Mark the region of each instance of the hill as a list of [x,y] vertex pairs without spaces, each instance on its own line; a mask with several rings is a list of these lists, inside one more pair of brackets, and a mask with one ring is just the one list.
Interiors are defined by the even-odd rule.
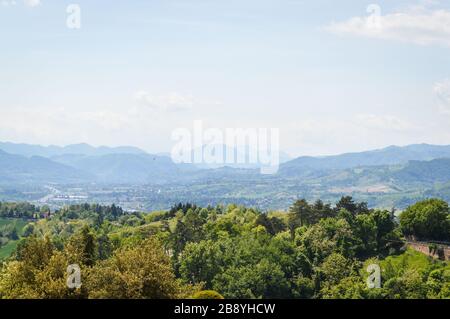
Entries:
[[80,171],[74,168],[55,162],[43,157],[35,156],[28,158],[23,156],[10,154],[0,150],[0,180],[2,184],[17,184],[40,183],[44,182],[51,183],[61,183],[84,182],[91,180],[92,176],[85,172]]
[[8,153],[18,155],[29,157],[36,156],[47,157],[47,158],[69,154],[73,154],[89,156],[99,156],[111,154],[145,154],[145,151],[138,148],[129,146],[115,147],[107,147],[105,146],[95,147],[85,143],[68,145],[63,147],[51,145],[52,146],[45,146],[29,144],[19,144],[6,142],[0,142],[0,149]]
[[368,166],[391,165],[404,164],[412,160],[421,161],[428,161],[440,158],[450,158],[450,145],[443,145],[416,144],[402,147],[396,146],[391,146],[383,149],[356,153],[347,153],[333,156],[317,157],[300,157],[281,165],[280,172],[287,175],[294,174],[298,174],[305,171],[312,170],[327,170],[344,169],[363,166]]
[[432,183],[432,184],[440,182],[444,183],[450,181],[450,159],[444,158],[446,159],[437,159],[430,161],[410,161],[407,166],[403,168],[399,171],[393,174],[393,177],[398,179],[403,182],[428,183]]
[[110,155],[96,156],[70,155],[65,155],[51,158],[55,161],[60,163],[88,173],[95,177],[96,181],[104,183],[133,184],[164,182],[177,176],[182,169],[172,162],[170,158],[164,156],[160,156],[145,154],[108,154]]

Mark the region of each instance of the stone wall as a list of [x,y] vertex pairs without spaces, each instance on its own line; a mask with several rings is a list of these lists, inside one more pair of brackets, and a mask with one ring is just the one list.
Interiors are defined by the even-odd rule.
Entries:
[[407,241],[407,246],[417,251],[427,255],[428,256],[438,259],[450,260],[450,246],[439,244],[436,245],[440,248],[443,249],[443,255],[440,259],[440,256],[435,252],[430,251],[430,243],[414,242],[409,241],[408,243]]

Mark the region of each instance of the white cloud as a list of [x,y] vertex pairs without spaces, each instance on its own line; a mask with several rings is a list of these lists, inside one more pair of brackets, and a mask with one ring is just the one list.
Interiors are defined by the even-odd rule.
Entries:
[[362,126],[372,129],[377,129],[385,131],[409,131],[415,129],[415,126],[409,122],[405,120],[389,115],[362,114],[356,116],[357,123]]
[[219,106],[223,104],[218,101],[211,101],[195,97],[191,94],[185,94],[174,92],[167,94],[160,95],[152,94],[144,90],[142,90],[135,93],[133,97],[135,101],[141,105],[153,110],[159,110],[169,112],[175,112],[188,111],[192,110],[195,106]]
[[18,3],[14,0],[2,0],[1,3],[1,5],[5,7],[12,6],[16,6],[17,4]]
[[442,10],[431,10],[424,6],[414,6],[403,12],[396,12],[383,15],[375,10],[367,10],[373,13],[367,16],[353,17],[346,21],[340,22],[334,22],[325,28],[332,33],[343,35],[347,34],[370,38],[391,40],[395,40],[407,43],[412,43],[418,45],[438,45],[450,47],[450,11]]
[[185,95],[178,93],[174,92],[166,95],[153,95],[146,91],[139,91],[134,94],[134,99],[138,102],[152,109],[159,110],[174,112],[190,110],[196,102],[195,98],[191,95]]
[[24,0],[24,2],[25,6],[30,7],[36,7],[40,5],[41,5],[41,1],[39,0]]
[[445,114],[450,114],[450,79],[443,80],[445,81],[435,83],[433,90],[438,100],[438,104],[441,112]]
[[312,119],[301,121],[297,128],[304,132],[314,133],[321,132],[328,134],[335,134],[335,132],[342,132],[343,129],[351,131],[370,130],[370,131],[377,130],[385,132],[398,132],[396,133],[405,132],[410,132],[418,128],[416,125],[406,120],[390,115],[364,114],[358,114],[345,120],[331,119],[322,119],[318,120]]
[[11,108],[1,110],[0,125],[0,134],[3,140],[21,142],[55,144],[66,144],[84,141],[95,144],[132,144],[140,139],[144,141],[142,146],[150,136],[154,136],[152,130],[160,129],[158,120],[145,112],[145,110],[102,108],[91,110],[82,110],[72,107],[22,107],[16,106]]
[[[407,119],[388,114],[358,114],[344,118],[327,117],[323,118],[314,118],[299,120],[284,125],[282,129],[282,137],[286,138],[291,137],[295,139],[284,141],[282,138],[281,143],[288,143],[282,145],[282,149],[289,151],[297,156],[306,155],[328,155],[337,154],[350,151],[358,151],[381,148],[391,145],[404,145],[423,142],[442,144],[440,139],[444,139],[440,134],[437,138],[431,128],[429,130],[430,133],[425,141],[423,133],[425,130],[421,123],[412,122]],[[432,128],[436,131],[436,127]]]
[[[129,97],[119,101],[102,102],[91,101],[85,105],[76,101],[66,101],[62,107],[57,104],[49,105],[41,105],[40,101],[36,101],[29,105],[8,105],[8,107],[0,105],[0,135],[3,141],[7,141],[61,145],[82,142],[88,142],[92,144],[121,145],[119,144],[137,145],[145,149],[167,150],[172,145],[171,136],[172,129],[185,125],[186,121],[191,121],[194,112],[178,113],[174,110],[187,109],[197,105],[207,107],[214,104],[206,100],[176,93],[161,95],[153,95],[143,91],[135,93],[134,105]],[[103,104],[98,106],[97,102]],[[153,104],[156,109],[152,108]]]

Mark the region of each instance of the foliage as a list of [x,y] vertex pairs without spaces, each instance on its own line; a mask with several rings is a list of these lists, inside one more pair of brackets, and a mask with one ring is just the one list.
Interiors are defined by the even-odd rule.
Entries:
[[0,202],[0,218],[18,218],[29,219],[37,217],[37,216],[41,216],[41,212],[40,208],[33,205],[25,202],[17,203],[12,203]]
[[182,285],[175,277],[171,267],[169,258],[164,253],[160,244],[154,239],[148,239],[134,247],[125,247],[117,250],[111,258],[105,261],[102,261],[89,270],[86,286],[89,293],[89,298],[128,299],[140,299],[144,298],[153,299],[167,299],[185,297],[192,294],[195,289],[191,287]]
[[215,300],[222,300],[225,298],[217,292],[215,291],[209,290],[205,290],[207,291],[200,291],[194,294],[192,298],[193,299],[201,299],[208,300],[206,299]]
[[400,225],[405,235],[409,236],[413,236],[421,240],[429,240],[450,241],[450,212],[448,204],[444,201],[437,199],[430,199],[415,204],[407,208],[400,216]]
[[[392,211],[368,209],[367,204],[355,202],[351,197],[344,197],[333,207],[320,201],[311,204],[304,200],[295,201],[290,212],[261,212],[257,209],[234,205],[201,208],[192,204],[177,204],[170,211],[152,214],[136,213],[128,214],[116,206],[82,205],[68,206],[54,213],[50,217],[34,221],[24,227],[15,252],[0,270],[0,298],[186,298],[323,298],[330,299],[351,298],[449,298],[449,265],[411,250],[403,250],[402,237],[409,229],[399,225]],[[422,212],[435,218],[445,207],[446,202],[427,201],[413,206],[407,210],[407,216]],[[367,266],[372,263],[378,263],[382,270],[382,289],[367,289]],[[70,289],[66,287],[67,266],[71,264],[79,264],[82,270],[82,288]],[[425,231],[436,230],[434,221],[424,227]]]

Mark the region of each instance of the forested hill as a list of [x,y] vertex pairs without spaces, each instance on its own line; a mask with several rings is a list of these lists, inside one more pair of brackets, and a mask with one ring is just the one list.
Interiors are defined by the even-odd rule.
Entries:
[[[266,212],[235,205],[211,207],[200,207],[193,204],[179,204],[166,211],[129,214],[117,207],[85,204],[68,206],[48,214],[47,208],[22,207],[28,210],[38,210],[44,214],[29,222],[19,231],[13,231],[14,226],[7,225],[4,231],[17,248],[0,268],[0,298],[231,298],[266,298],[363,299],[450,298],[450,267],[448,263],[405,248],[403,239],[450,241],[449,205],[438,198],[419,202],[407,208],[397,221],[392,211],[368,209],[367,204],[345,196],[334,205],[318,201],[311,203],[304,200],[295,200],[288,213],[272,211]],[[81,288],[73,289],[66,287],[66,266],[75,263],[80,266],[83,281]],[[381,288],[371,289],[367,284],[367,266],[377,264],[381,269]],[[20,207],[11,203],[3,206],[2,213],[9,214],[9,208]],[[430,247],[440,256],[441,247],[437,246]]]
[[0,150],[0,183],[4,185],[17,183],[22,184],[56,183],[69,183],[84,182],[93,178],[88,172],[78,170],[78,169],[55,162],[46,158],[37,156],[33,156],[29,158],[23,156],[10,154]]
[[303,169],[325,170],[344,169],[363,166],[371,166],[390,165],[405,164],[410,161],[428,161],[441,158],[450,158],[450,145],[443,146],[424,144],[416,144],[402,147],[396,146],[392,146],[382,149],[370,151],[354,153],[348,153],[334,156],[314,157],[300,157],[282,165],[281,170],[286,173],[291,172],[297,172]]
[[450,159],[444,159],[438,159],[427,162],[419,161],[410,161],[407,166],[406,166],[394,174],[393,173],[393,177],[397,178],[402,181],[407,182],[414,182],[421,183],[419,182],[436,183],[444,183],[450,181]]
[[[194,165],[175,165],[168,156],[151,155],[132,147],[123,147],[113,148],[103,147],[95,148],[86,144],[72,145],[65,147],[31,145],[23,144],[0,143],[0,172],[1,182],[16,183],[46,183],[55,182],[63,184],[97,182],[129,184],[174,183],[178,180],[221,178],[225,177],[237,179],[257,175],[257,170],[229,168],[225,170],[211,169],[196,169]],[[431,160],[450,158],[450,146],[441,146],[421,144],[402,147],[394,146],[379,150],[324,157],[301,157],[282,164],[275,178],[325,177],[338,171],[354,168],[369,168],[367,171],[370,175],[370,168],[383,166],[390,167],[406,167],[402,172],[394,172],[393,176],[386,176],[410,182],[417,181],[427,181],[435,177],[440,181],[450,181],[447,174],[448,162],[444,160],[436,161]]]

